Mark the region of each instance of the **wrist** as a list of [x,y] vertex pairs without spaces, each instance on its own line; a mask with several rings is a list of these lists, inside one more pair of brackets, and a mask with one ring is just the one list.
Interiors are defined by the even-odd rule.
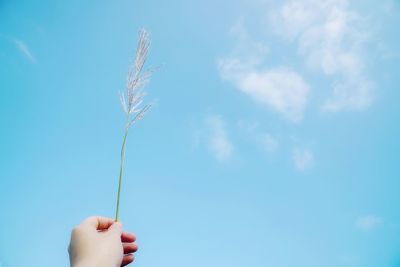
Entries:
[[96,265],[96,264],[92,262],[87,261],[85,262],[81,262],[71,265],[71,267],[95,267]]
[[71,267],[117,267],[116,265],[104,262],[92,261],[82,261],[75,264],[71,265]]
[[71,267],[115,267],[113,266],[106,266],[103,264],[99,264],[93,261],[82,261],[72,265]]

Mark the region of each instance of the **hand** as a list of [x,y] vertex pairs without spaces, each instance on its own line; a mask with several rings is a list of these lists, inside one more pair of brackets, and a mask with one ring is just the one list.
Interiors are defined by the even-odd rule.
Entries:
[[71,267],[116,267],[125,266],[134,261],[134,255],[129,253],[137,252],[138,247],[134,242],[137,238],[131,233],[123,232],[121,224],[111,219],[103,217],[94,216],[88,218],[74,228],[71,234],[71,241],[68,249],[70,257],[70,261]]

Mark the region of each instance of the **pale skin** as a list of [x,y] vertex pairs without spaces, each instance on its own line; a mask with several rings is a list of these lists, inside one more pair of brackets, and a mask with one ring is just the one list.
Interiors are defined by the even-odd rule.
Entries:
[[72,230],[70,244],[68,250],[70,258],[70,267],[120,267],[125,266],[133,262],[134,258],[133,253],[137,251],[138,247],[135,242],[136,238],[133,233],[125,232],[123,231],[121,223],[109,218],[98,216],[93,216],[86,219]]

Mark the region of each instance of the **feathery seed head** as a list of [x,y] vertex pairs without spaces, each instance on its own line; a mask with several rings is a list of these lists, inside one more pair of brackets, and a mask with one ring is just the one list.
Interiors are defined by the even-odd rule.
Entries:
[[[144,107],[140,107],[141,103],[143,102],[143,98],[145,94],[143,90],[144,90],[145,85],[149,82],[152,71],[150,70],[142,70],[146,62],[150,43],[149,38],[149,34],[146,30],[142,29],[139,34],[139,39],[136,51],[136,54],[134,62],[128,72],[127,78],[126,91],[125,93],[120,93],[120,99],[123,109],[127,116],[128,120],[127,127],[129,127],[136,122],[140,120],[144,116],[146,112],[152,105],[145,105]],[[134,114],[136,114],[131,120],[130,116]]]

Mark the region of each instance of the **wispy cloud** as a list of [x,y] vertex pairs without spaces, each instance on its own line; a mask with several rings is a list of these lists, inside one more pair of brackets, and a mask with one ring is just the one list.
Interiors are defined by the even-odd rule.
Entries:
[[383,219],[377,216],[373,215],[368,215],[360,217],[356,220],[355,224],[358,229],[365,231],[370,231],[374,229],[383,223]]
[[[375,82],[369,77],[365,58],[367,46],[372,39],[372,32],[369,21],[350,6],[349,0],[285,0],[268,9],[267,15],[261,18],[273,29],[267,45],[264,37],[257,36],[264,41],[254,41],[245,26],[243,18],[233,26],[230,32],[236,38],[231,53],[218,60],[218,67],[221,77],[230,82],[237,88],[257,102],[282,115],[293,122],[300,122],[303,118],[304,112],[307,106],[311,87],[299,70],[297,61],[299,59],[307,69],[303,70],[312,77],[323,77],[326,84],[324,98],[316,101],[321,110],[327,112],[335,112],[343,110],[361,110],[370,106],[374,99]],[[289,66],[286,62],[287,55],[277,53],[282,49],[275,45],[284,42],[286,48],[293,57],[288,61],[297,63]],[[273,52],[274,63],[280,56],[284,62],[272,68],[267,56]]]
[[208,142],[208,146],[210,150],[218,161],[227,161],[232,158],[234,147],[228,136],[224,120],[220,116],[216,115],[211,115],[206,118],[206,123],[209,133]]
[[283,66],[274,68],[263,68],[262,64],[268,48],[259,43],[251,41],[242,22],[240,22],[230,31],[235,35],[237,42],[234,51],[231,56],[218,60],[218,68],[222,78],[231,82],[241,91],[251,97],[254,101],[263,105],[272,110],[282,114],[286,118],[294,122],[298,122],[302,120],[305,107],[310,89],[300,74],[288,67]]
[[305,149],[295,148],[292,153],[292,158],[295,166],[297,170],[301,171],[305,171],[313,166],[314,162],[314,156],[311,150]]
[[30,62],[35,63],[37,62],[36,58],[33,56],[28,46],[25,42],[22,41],[17,39],[13,39],[13,41],[16,47],[24,57],[28,59]]
[[367,107],[372,103],[374,83],[368,77],[366,70],[366,65],[363,59],[363,49],[372,33],[367,28],[368,22],[360,14],[350,8],[348,0],[329,0],[325,1],[313,0],[287,0],[277,9],[270,12],[269,19],[276,33],[295,43],[299,54],[305,61],[306,66],[325,75],[331,81],[332,95],[322,106],[322,110],[329,111],[337,111],[345,109],[362,109]]

